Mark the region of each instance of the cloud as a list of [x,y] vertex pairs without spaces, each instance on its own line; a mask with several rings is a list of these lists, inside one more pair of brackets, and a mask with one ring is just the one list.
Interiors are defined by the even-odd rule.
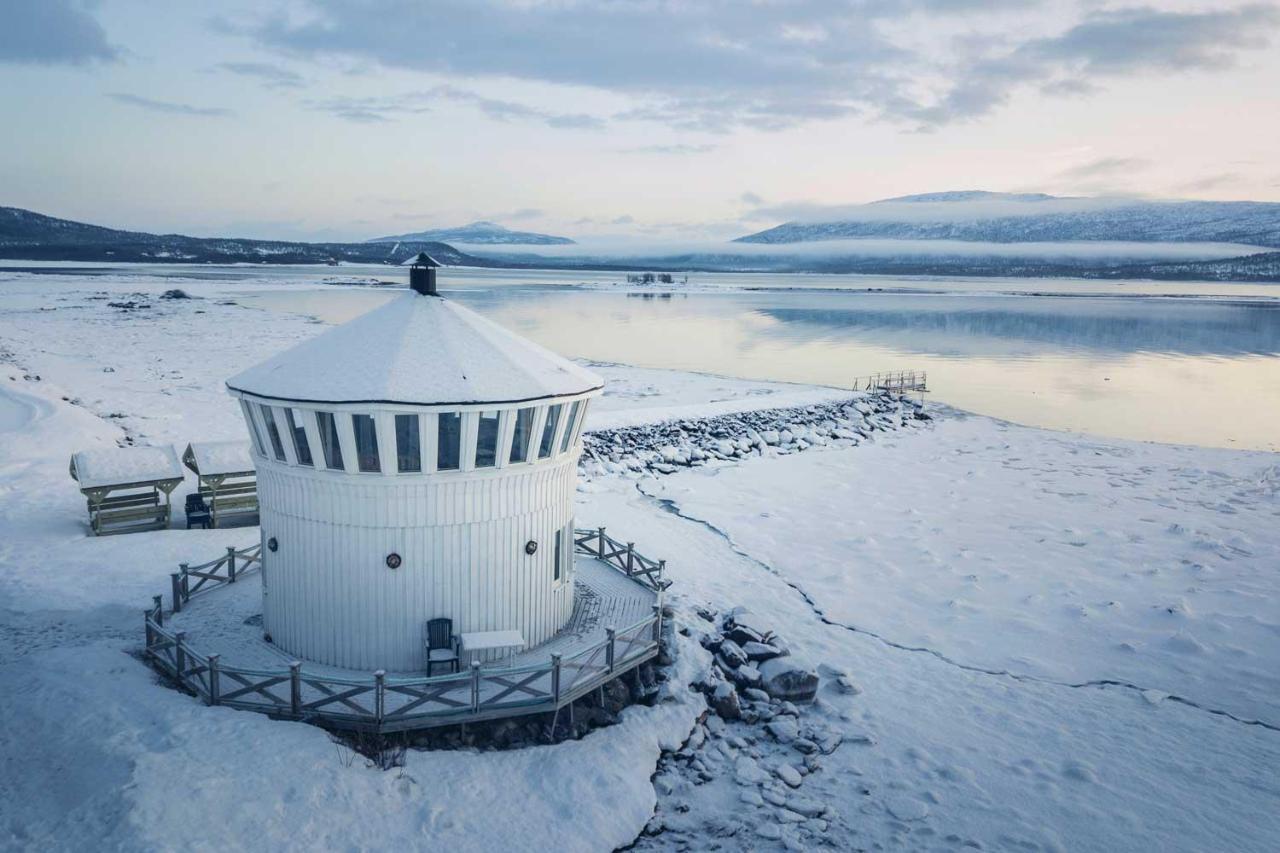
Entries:
[[751,191],[745,191],[740,195],[739,200],[743,203],[750,206],[757,207],[762,206],[765,201],[763,197]]
[[211,117],[232,115],[232,111],[224,108],[202,107],[182,103],[157,100],[127,93],[108,93],[108,97],[122,103],[142,108],[154,112],[176,115]]
[[516,102],[490,98],[473,91],[449,85],[442,85],[427,91],[425,97],[445,99],[473,106],[489,117],[499,121],[526,120],[540,121],[554,128],[596,129],[605,126],[602,118],[580,113],[561,113],[547,111]]
[[269,88],[302,88],[305,84],[304,78],[295,72],[274,64],[254,62],[224,62],[218,64],[215,68],[241,76],[257,79]]
[[1246,179],[1241,174],[1233,172],[1227,172],[1206,176],[1177,185],[1173,188],[1178,192],[1203,192],[1240,182]]
[[534,220],[544,218],[546,214],[543,210],[536,208],[522,208],[510,212],[489,217],[488,218],[500,221],[514,222]]
[[102,26],[81,4],[67,0],[7,0],[0,4],[0,62],[40,64],[80,64],[116,61],[120,56],[120,50],[108,42]]
[[1118,175],[1126,175],[1147,168],[1151,163],[1143,158],[1129,157],[1107,157],[1070,167],[1060,172],[1057,177],[1070,180],[1079,180],[1110,177]]
[[632,154],[663,155],[688,155],[708,153],[717,149],[718,145],[708,143],[704,144],[674,143],[672,144],[658,144],[639,146],[619,149],[621,153]]
[[[273,16],[249,30],[263,45],[295,56],[377,63],[387,67],[474,78],[515,79],[602,89],[630,94],[637,103],[625,118],[658,122],[675,127],[721,131],[740,124],[766,129],[790,126],[814,118],[846,115],[863,109],[875,89],[891,85],[892,62],[907,57],[872,25],[879,15],[897,16],[929,4],[875,0],[860,4],[829,0],[750,4],[728,9],[721,0],[695,0],[686,4],[612,3],[511,3],[500,0],[440,0],[428,5],[399,0],[311,0],[303,14]],[[556,116],[547,121],[560,126],[595,126],[587,116]],[[474,102],[492,115],[504,114],[506,105]]]
[[1056,36],[1029,39],[1003,55],[979,57],[954,72],[960,81],[929,105],[898,104],[893,112],[927,126],[980,117],[1005,104],[1022,84],[1038,84],[1042,91],[1054,94],[1088,94],[1096,91],[1101,80],[1158,72],[1215,71],[1233,66],[1240,51],[1265,48],[1280,21],[1280,13],[1272,6],[1246,5],[1231,9],[1202,12],[1182,12],[1140,8],[1096,12]]
[[964,193],[962,197],[949,200],[937,200],[937,195],[918,200],[912,198],[890,199],[863,204],[830,205],[804,201],[792,201],[758,206],[746,212],[742,218],[744,222],[793,222],[816,223],[844,221],[909,223],[970,223],[978,220],[1093,212],[1132,206],[1136,202],[1133,196],[1057,197],[1037,193],[1017,194],[995,193]]
[[352,122],[365,124],[391,122],[401,115],[429,112],[429,108],[409,98],[383,97],[379,96],[359,97],[340,96],[322,99],[304,99],[303,104],[310,109],[327,113],[337,118]]
[[[266,47],[296,57],[339,60],[472,79],[521,80],[561,86],[590,87],[626,96],[632,102],[612,119],[655,123],[682,130],[723,134],[741,128],[771,131],[858,115],[883,118],[925,128],[984,116],[1004,106],[1019,88],[1034,87],[1046,94],[1084,96],[1098,92],[1106,80],[1155,72],[1225,69],[1243,52],[1265,48],[1279,21],[1272,7],[1252,4],[1206,11],[1171,11],[1145,7],[1099,10],[1090,2],[1047,16],[1034,0],[1004,0],[998,14],[980,0],[799,0],[728,5],[722,0],[689,0],[680,4],[641,2],[529,2],[525,0],[437,0],[429,5],[400,0],[300,0],[290,14],[276,14],[244,29]],[[445,86],[437,94],[470,103],[497,120],[530,119],[565,128],[597,128],[605,119],[582,114],[550,112]]]
[[593,129],[604,126],[604,119],[584,114],[551,112],[517,102],[490,98],[473,91],[449,85],[442,85],[424,91],[410,92],[395,96],[336,97],[303,101],[309,108],[329,113],[341,119],[362,123],[392,122],[402,115],[428,112],[442,100],[472,106],[494,120],[505,122],[518,121],[536,121],[554,128]]

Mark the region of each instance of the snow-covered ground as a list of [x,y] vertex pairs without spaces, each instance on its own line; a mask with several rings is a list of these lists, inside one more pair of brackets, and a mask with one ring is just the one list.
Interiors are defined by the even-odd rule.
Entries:
[[[668,563],[682,623],[698,625],[693,605],[745,606],[775,622],[799,656],[852,671],[861,695],[825,690],[808,716],[848,738],[800,788],[831,808],[827,842],[837,848],[1084,850],[1273,850],[1280,846],[1280,621],[1275,598],[1280,585],[1280,459],[1273,455],[1102,441],[950,414],[931,428],[877,437],[861,446],[702,468],[659,478],[595,477],[581,491],[580,523],[602,524]],[[678,689],[673,702],[625,711],[623,723],[572,743],[504,753],[410,752],[404,771],[373,770],[312,727],[214,707],[164,688],[131,653],[140,645],[142,610],[180,560],[198,561],[255,539],[257,530],[168,531],[95,539],[85,535],[84,504],[65,468],[71,452],[132,439],[142,444],[243,438],[239,419],[222,379],[317,330],[308,319],[233,304],[245,284],[66,275],[0,279],[0,715],[0,849],[385,848],[606,850],[632,841],[657,807],[667,829],[642,845],[774,849],[798,837],[773,806],[757,806],[733,768],[705,784],[651,777],[661,749],[677,746],[691,729],[703,700]],[[611,385],[592,421],[597,426],[822,401],[832,390],[598,365]],[[693,681],[706,656],[688,640],[676,681]],[[160,300],[171,286],[201,299]]]

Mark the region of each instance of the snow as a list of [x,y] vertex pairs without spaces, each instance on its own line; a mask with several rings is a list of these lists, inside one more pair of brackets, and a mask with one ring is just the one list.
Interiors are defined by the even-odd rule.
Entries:
[[[0,849],[383,848],[606,850],[636,842],[636,849],[780,849],[809,836],[837,849],[1211,850],[1268,851],[1280,848],[1277,596],[1280,591],[1280,456],[1105,440],[1024,428],[929,407],[940,418],[927,428],[877,433],[857,446],[710,464],[669,475],[595,475],[579,489],[578,525],[603,525],[667,564],[678,625],[695,632],[706,624],[693,609],[744,606],[776,627],[797,657],[816,665],[824,683],[814,704],[801,709],[796,732],[817,728],[839,737],[840,747],[816,758],[748,723],[697,722],[703,699],[684,690],[710,662],[694,638],[681,638],[671,702],[627,709],[621,722],[578,741],[509,752],[409,752],[404,769],[377,771],[314,727],[206,705],[164,686],[133,655],[141,644],[141,612],[181,561],[197,562],[256,541],[258,530],[165,530],[102,538],[86,536],[83,499],[65,471],[69,454],[128,441],[155,444],[246,439],[224,377],[316,332],[307,318],[246,308],[229,299],[243,284],[180,280],[194,300],[154,301],[174,280],[51,275],[3,281],[0,320],[0,594]],[[592,364],[610,382],[592,417],[671,418],[763,407],[838,391]],[[141,297],[153,308],[120,312],[106,302]],[[690,737],[685,758],[658,758]]]
[[603,381],[593,373],[445,298],[409,293],[230,378],[229,387],[263,397],[296,401],[452,404],[513,402],[576,394],[599,388]]
[[198,471],[202,476],[225,474],[233,474],[254,471],[255,466],[250,453],[249,441],[222,441],[220,442],[193,442],[187,446]]
[[75,478],[82,488],[142,483],[165,480],[183,480],[183,469],[172,446],[138,446],[96,449],[79,451],[72,455],[72,466]]
[[1063,683],[1116,680],[1150,687],[1249,719],[1280,720],[1280,614],[1274,597],[1280,554],[1280,461],[1276,455],[1087,439],[972,418],[944,419],[930,432],[896,431],[854,453],[807,453],[779,465],[751,463],[705,475],[693,472],[640,484],[641,491],[678,503],[681,512],[722,529],[734,543],[803,588],[827,618],[974,667]]

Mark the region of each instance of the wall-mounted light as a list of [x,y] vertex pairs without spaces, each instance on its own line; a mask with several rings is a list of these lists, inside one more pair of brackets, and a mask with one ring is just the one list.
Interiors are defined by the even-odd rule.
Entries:
[[530,540],[525,544],[524,549],[526,554],[531,555],[535,554],[538,548],[538,543],[534,540]]
[[267,546],[269,550],[273,553],[278,550],[278,540],[274,537],[270,537],[267,542]]
[[395,552],[388,554],[385,560],[387,567],[394,570],[399,568],[402,563],[402,559],[400,555]]

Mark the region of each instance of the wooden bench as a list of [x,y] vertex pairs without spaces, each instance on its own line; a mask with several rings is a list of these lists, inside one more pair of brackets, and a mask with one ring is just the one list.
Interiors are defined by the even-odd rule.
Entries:
[[256,479],[243,482],[223,483],[215,489],[207,485],[202,485],[199,491],[210,511],[213,527],[219,527],[224,520],[233,520],[246,521],[249,516],[258,516],[259,508]]
[[110,495],[98,501],[88,500],[91,528],[97,536],[153,529],[162,529],[168,526],[170,514],[169,503],[161,503],[159,492],[153,488],[150,492]]

